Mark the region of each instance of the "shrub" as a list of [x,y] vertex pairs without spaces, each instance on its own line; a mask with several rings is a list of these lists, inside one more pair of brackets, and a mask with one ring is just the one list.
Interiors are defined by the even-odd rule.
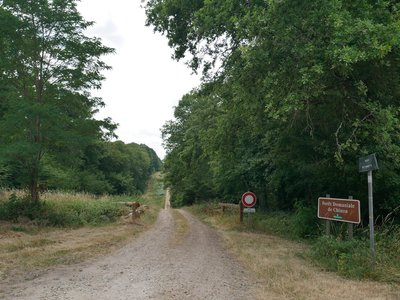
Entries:
[[395,226],[390,230],[382,231],[378,229],[375,233],[375,264],[372,264],[369,249],[369,239],[365,237],[358,238],[351,240],[346,240],[325,236],[316,239],[308,255],[320,265],[331,271],[336,271],[343,276],[361,279],[366,278],[383,281],[400,283],[400,262],[398,258],[400,257],[400,228]]
[[311,257],[315,259],[319,264],[331,271],[336,271],[340,274],[346,277],[367,278],[375,277],[373,273],[373,269],[369,253],[369,241],[364,239],[342,240],[334,238],[330,236],[322,236],[316,240],[311,249]]
[[28,219],[32,220],[39,218],[42,214],[44,210],[44,202],[35,202],[30,200],[26,197],[17,197],[15,193],[12,193],[8,200],[0,203],[0,219],[5,220],[12,221],[16,221],[18,218],[23,217],[30,218]]
[[297,204],[296,213],[290,213],[279,211],[264,213],[256,213],[253,225],[254,229],[293,239],[301,239],[315,237],[319,234],[318,219],[314,209]]
[[254,228],[263,232],[272,233],[277,235],[282,236],[293,238],[293,233],[290,231],[291,229],[289,218],[290,218],[288,214],[283,212],[272,212],[267,214],[257,213],[255,217],[254,224]]
[[298,201],[295,205],[295,209],[296,209],[295,213],[291,218],[291,230],[294,236],[300,238],[308,238],[317,236],[319,234],[318,223],[318,219],[316,215],[316,209],[311,207],[307,207]]
[[85,201],[73,200],[75,201],[61,202],[49,202],[48,205],[49,209],[45,217],[50,225],[59,226],[71,226],[75,227],[87,224],[94,225],[111,222],[115,220],[126,212],[126,208],[117,203],[101,200]]

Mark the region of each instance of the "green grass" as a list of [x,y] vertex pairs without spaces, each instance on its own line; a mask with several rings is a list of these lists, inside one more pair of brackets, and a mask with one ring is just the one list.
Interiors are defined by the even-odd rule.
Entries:
[[361,279],[369,278],[379,281],[400,283],[400,228],[394,228],[390,233],[377,231],[375,237],[376,241],[375,246],[375,264],[372,263],[369,249],[370,245],[370,240],[366,237],[361,237],[351,240],[345,240],[331,236],[322,236],[314,240],[313,244],[308,255],[316,263],[327,270],[336,272],[345,277]]
[[256,212],[249,220],[245,214],[243,224],[240,224],[239,219],[239,213],[237,209],[227,209],[224,214],[220,214],[220,209],[218,203],[213,202],[209,203],[200,203],[190,207],[189,209],[199,217],[206,221],[210,216],[217,215],[219,225],[224,225],[224,222],[230,229],[244,231],[258,232],[271,234],[286,238],[297,240],[301,239],[305,239],[318,236],[321,231],[315,212],[310,209],[299,206],[296,212],[291,214],[279,211],[266,213],[262,212]]
[[174,220],[174,233],[173,238],[171,241],[171,245],[174,246],[181,245],[182,241],[183,242],[189,231],[189,225],[187,219],[178,211],[174,209],[173,208],[172,212]]

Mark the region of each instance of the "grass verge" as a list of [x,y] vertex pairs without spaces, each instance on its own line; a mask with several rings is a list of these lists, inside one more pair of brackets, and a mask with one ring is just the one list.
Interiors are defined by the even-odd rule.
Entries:
[[171,240],[171,245],[174,246],[179,246],[184,240],[189,231],[189,225],[187,220],[178,210],[174,209],[171,209],[174,220],[174,234],[172,239]]
[[[367,275],[368,279],[359,280],[354,274],[345,277],[357,278],[356,280],[341,277],[332,272],[326,272],[327,268],[321,265],[312,255],[318,239],[314,239],[314,244],[295,237],[294,233],[290,231],[293,225],[289,220],[294,216],[285,216],[284,221],[276,219],[276,215],[263,217],[271,219],[259,223],[260,216],[253,218],[253,224],[240,224],[237,212],[233,211],[222,214],[215,204],[207,205],[197,205],[187,209],[193,213],[201,219],[215,228],[221,233],[230,250],[254,276],[254,280],[259,283],[259,299],[396,299],[400,299],[400,285],[391,279],[379,278],[386,283],[369,280],[377,278]],[[333,252],[317,254],[323,259],[335,258],[336,252],[332,250]],[[393,278],[397,271],[386,268]],[[347,263],[342,256],[341,266],[345,268]],[[278,229],[271,227],[278,224],[282,227]],[[326,249],[325,245],[320,245],[321,249]],[[329,250],[338,248],[334,246]],[[392,260],[393,264],[397,263]]]

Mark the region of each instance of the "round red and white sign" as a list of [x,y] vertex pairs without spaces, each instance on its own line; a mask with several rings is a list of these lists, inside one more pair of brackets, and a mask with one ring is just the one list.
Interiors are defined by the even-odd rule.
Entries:
[[247,192],[242,195],[242,202],[245,207],[253,207],[256,203],[256,201],[257,199],[255,194],[251,192]]

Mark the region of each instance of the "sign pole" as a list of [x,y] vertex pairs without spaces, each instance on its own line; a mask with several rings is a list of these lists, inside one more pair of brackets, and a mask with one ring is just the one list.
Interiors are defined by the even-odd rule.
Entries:
[[368,170],[368,197],[369,213],[369,217],[370,237],[370,252],[373,265],[375,263],[375,259],[374,238],[374,226],[373,205],[373,187],[372,170]]
[[244,207],[242,201],[240,201],[239,204],[239,209],[240,219],[240,223],[243,223],[243,211]]
[[368,196],[369,216],[370,238],[370,252],[371,256],[372,264],[375,264],[375,259],[374,238],[374,228],[373,205],[373,188],[372,181],[373,183],[372,174],[372,170],[378,170],[379,168],[375,154],[371,154],[366,156],[359,158],[359,172],[368,172]]
[[[352,240],[353,238],[353,225],[352,223],[348,223],[348,236],[349,240]],[[349,196],[348,198],[352,200],[353,198],[353,196]]]
[[[331,221],[327,219],[325,222],[326,223],[325,226],[326,226],[325,229],[325,233],[328,237],[330,235],[331,223]],[[326,194],[326,198],[330,198],[330,194]]]

